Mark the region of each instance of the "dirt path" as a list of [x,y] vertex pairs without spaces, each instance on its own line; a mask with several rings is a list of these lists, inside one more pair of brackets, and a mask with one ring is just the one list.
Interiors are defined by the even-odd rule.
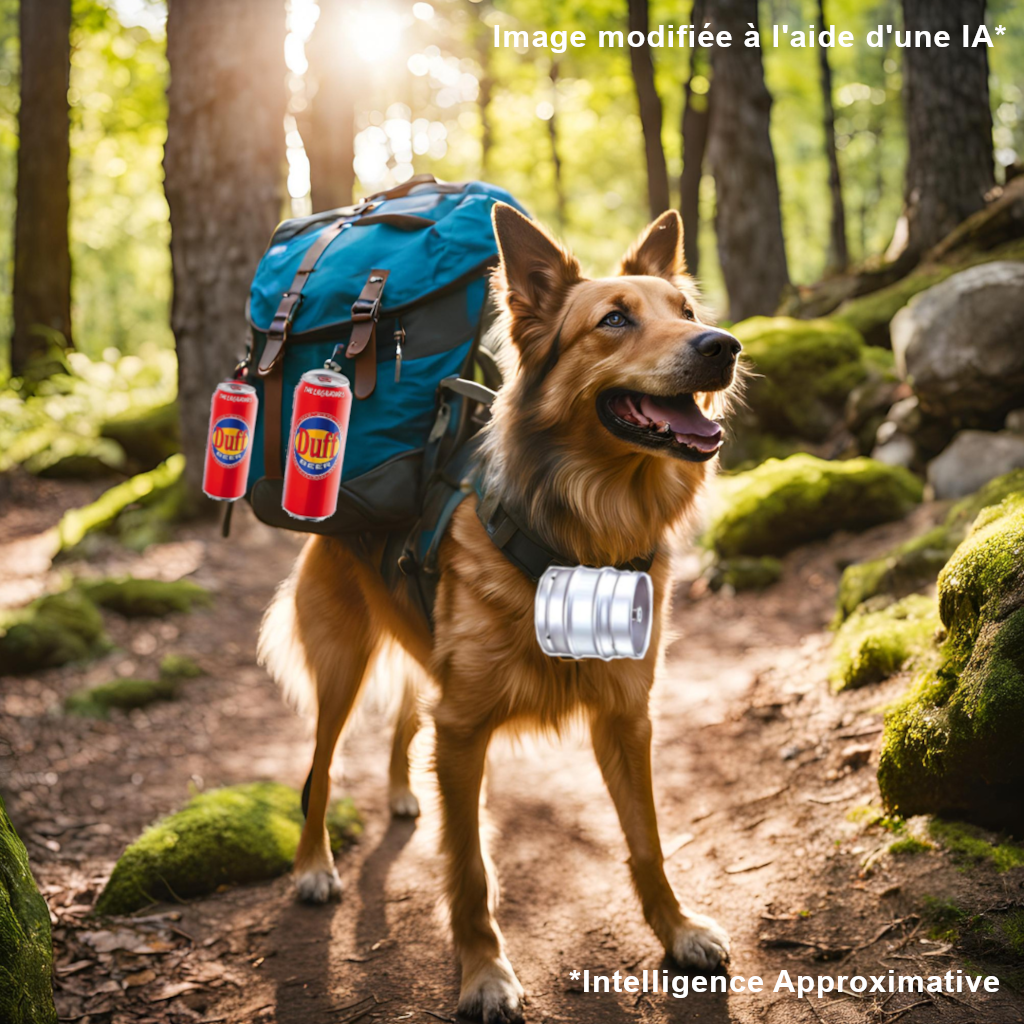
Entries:
[[[924,507],[908,522],[800,550],[788,558],[784,580],[765,595],[708,594],[689,578],[678,587],[675,618],[678,633],[656,694],[656,791],[669,878],[686,903],[721,920],[734,937],[730,977],[763,976],[766,992],[688,995],[586,994],[568,972],[674,971],[649,931],[631,893],[621,833],[585,738],[496,745],[490,761],[488,812],[493,829],[491,848],[503,885],[499,918],[534,1022],[882,1022],[981,1021],[1005,1024],[1024,1018],[1024,999],[1007,990],[997,994],[844,996],[815,1002],[771,990],[781,969],[797,974],[941,974],[965,965],[918,918],[925,894],[946,898],[988,886],[991,903],[1021,885],[1020,873],[963,875],[940,851],[907,858],[880,856],[869,874],[861,866],[888,839],[846,819],[849,811],[877,799],[873,768],[880,731],[880,708],[907,679],[833,698],[825,683],[837,563],[884,549],[935,513]],[[109,615],[107,628],[120,648],[89,667],[52,670],[30,679],[0,678],[0,784],[52,910],[58,959],[58,1005],[62,1020],[97,1022],[188,1021],[294,1024],[452,1020],[459,982],[438,901],[437,803],[428,771],[430,733],[416,739],[414,784],[425,812],[416,823],[389,822],[384,792],[389,734],[379,711],[367,710],[348,734],[336,771],[337,789],[352,794],[366,821],[365,835],[338,863],[346,894],[342,904],[313,909],[293,903],[288,880],[230,890],[178,907],[161,907],[129,921],[98,922],[87,914],[118,853],[147,823],[179,806],[193,789],[265,778],[300,786],[312,751],[306,725],[287,710],[253,658],[261,610],[297,552],[299,539],[263,528],[247,515],[236,516],[236,536],[226,545],[211,527],[186,530],[178,541],[133,557],[112,548],[97,553],[90,569],[175,577],[187,571],[218,594],[213,612],[130,623]],[[53,710],[72,688],[122,675],[145,675],[170,651],[195,655],[209,675],[189,683],[185,699],[103,722],[64,718]],[[55,519],[61,502],[28,493],[0,524],[0,595],[37,591],[51,574],[26,557],[43,543],[24,528],[26,502],[42,527]]]

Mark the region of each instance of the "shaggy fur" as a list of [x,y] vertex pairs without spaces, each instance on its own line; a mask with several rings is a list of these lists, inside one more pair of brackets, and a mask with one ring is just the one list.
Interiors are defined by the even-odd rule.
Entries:
[[[651,569],[656,605],[651,646],[644,660],[570,662],[548,658],[536,642],[533,624],[534,585],[487,539],[471,498],[459,506],[442,546],[434,633],[414,615],[402,591],[390,592],[376,570],[381,552],[374,542],[348,543],[312,537],[268,613],[261,635],[261,655],[282,686],[318,713],[308,815],[294,869],[299,898],[319,903],[341,892],[324,828],[332,753],[380,646],[395,641],[426,671],[437,687],[435,764],[443,808],[443,843],[453,938],[463,965],[459,1011],[492,1022],[521,1021],[523,991],[507,958],[495,916],[497,889],[480,836],[480,793],[489,739],[500,728],[557,730],[571,715],[584,718],[628,844],[633,881],[647,920],[669,955],[682,965],[713,969],[728,957],[728,937],[714,921],[680,907],[664,873],[651,783],[649,696],[662,644],[670,592],[669,531],[688,525],[709,472],[709,454],[654,450],[606,426],[598,412],[603,395],[615,388],[659,396],[692,395],[706,413],[718,412],[734,378],[738,343],[722,332],[730,346],[713,359],[695,345],[710,332],[682,263],[681,224],[673,211],[652,224],[623,259],[614,278],[587,281],[574,257],[514,209],[498,204],[493,215],[502,261],[496,277],[505,311],[507,381],[495,403],[483,450],[483,472],[506,506],[553,547],[581,565],[615,565],[656,552]],[[391,807],[395,814],[417,814],[419,808],[409,787],[406,751],[418,725],[416,696],[408,683],[400,707],[390,771]],[[608,326],[607,315],[620,310],[629,326]]]

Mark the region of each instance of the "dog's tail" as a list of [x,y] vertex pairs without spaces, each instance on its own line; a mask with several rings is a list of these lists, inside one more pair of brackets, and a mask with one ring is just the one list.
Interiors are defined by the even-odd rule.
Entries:
[[315,715],[317,708],[317,692],[315,683],[297,627],[295,603],[295,596],[298,574],[298,563],[289,576],[279,585],[262,621],[258,639],[257,659],[279,686],[288,702],[302,715]]

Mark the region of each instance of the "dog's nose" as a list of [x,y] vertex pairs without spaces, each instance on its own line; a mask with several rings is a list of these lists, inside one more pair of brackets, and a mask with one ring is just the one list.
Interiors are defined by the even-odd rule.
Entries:
[[742,345],[733,335],[719,329],[704,332],[689,342],[702,356],[728,362],[733,361],[742,350]]

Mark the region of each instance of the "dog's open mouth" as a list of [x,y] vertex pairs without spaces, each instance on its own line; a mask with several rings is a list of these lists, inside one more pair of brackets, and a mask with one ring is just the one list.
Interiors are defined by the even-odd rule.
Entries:
[[613,389],[600,394],[597,405],[599,417],[606,428],[614,435],[631,443],[690,461],[707,461],[718,451],[723,441],[723,432],[720,425],[703,414],[692,395],[658,396],[622,389]]

